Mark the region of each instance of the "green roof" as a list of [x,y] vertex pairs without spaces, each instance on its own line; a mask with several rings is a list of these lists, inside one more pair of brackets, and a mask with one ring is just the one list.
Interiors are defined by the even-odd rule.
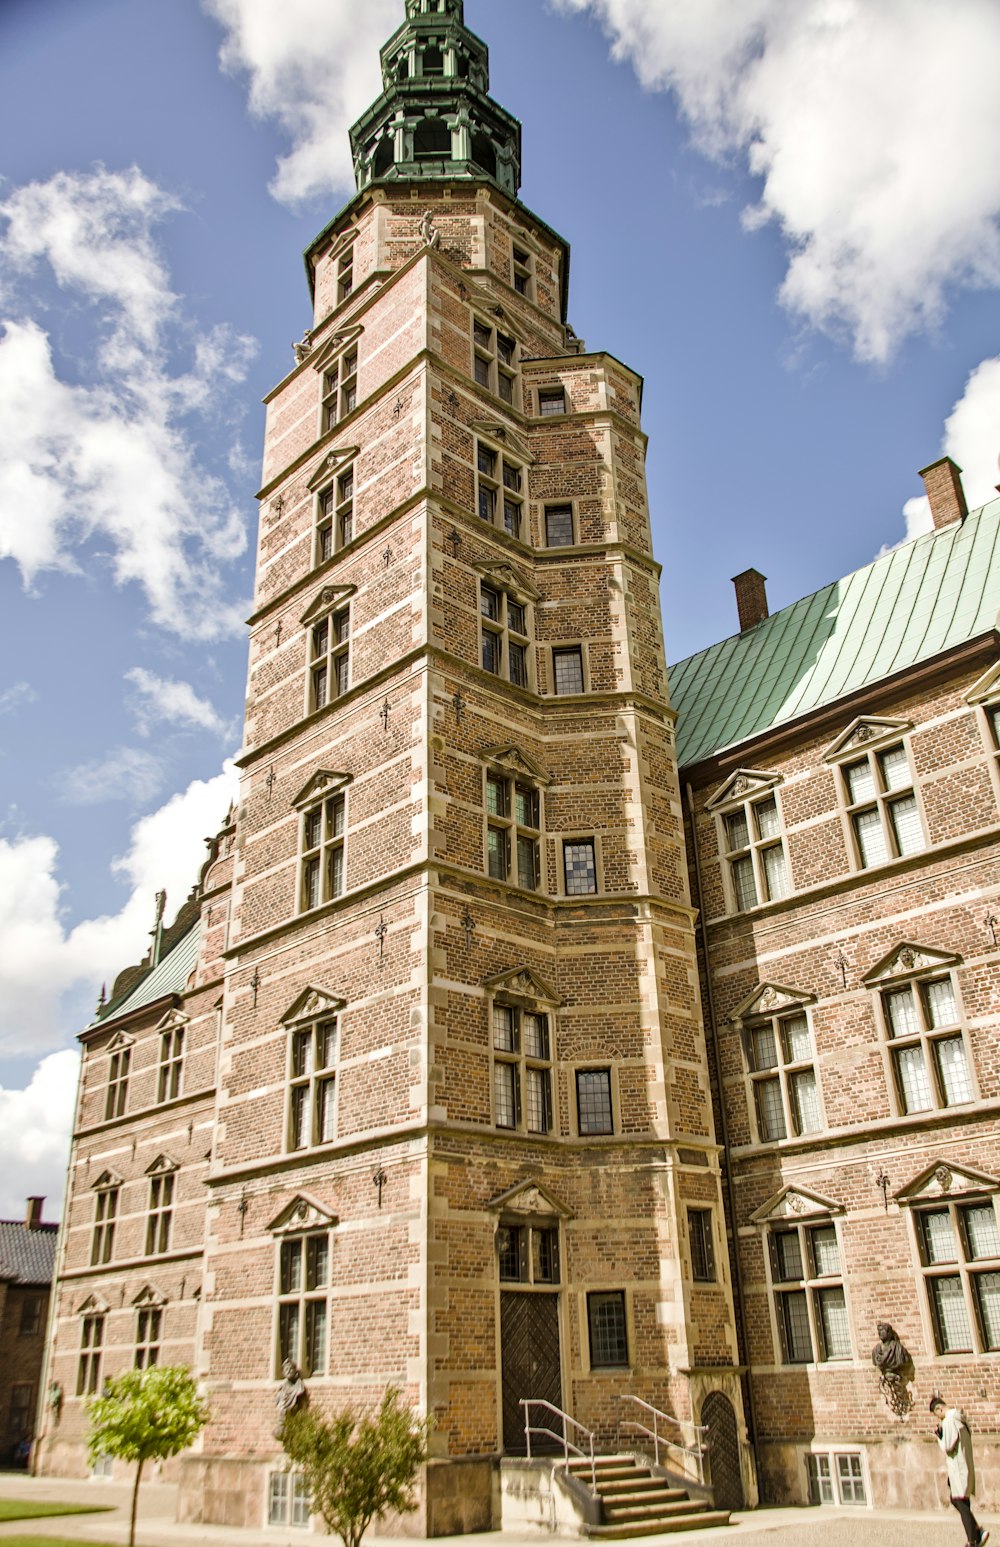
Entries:
[[196,964],[200,937],[200,920],[195,922],[153,969],[148,972],[125,999],[113,1006],[113,1013],[105,1018],[113,1021],[167,996],[182,993]]
[[735,635],[677,663],[669,671],[671,701],[678,713],[677,740],[679,765],[691,764],[832,703],[885,678],[930,659],[996,627],[1000,608],[1000,566],[997,562],[1000,500],[994,500],[959,523],[927,534],[890,551],[862,569],[785,608],[744,633]]

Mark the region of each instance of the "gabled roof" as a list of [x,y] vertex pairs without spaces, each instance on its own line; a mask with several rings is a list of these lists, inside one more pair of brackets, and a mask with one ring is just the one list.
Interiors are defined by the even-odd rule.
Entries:
[[752,629],[726,639],[672,666],[669,673],[671,700],[678,713],[677,740],[679,764],[691,764],[832,703],[896,673],[929,660],[995,628],[1000,610],[1000,500],[995,500],[956,523],[908,542],[850,575],[770,616]]
[[55,1223],[44,1223],[32,1230],[22,1221],[0,1221],[0,1279],[18,1284],[43,1286],[50,1284],[53,1276],[58,1227]]
[[133,990],[125,999],[104,1011],[97,1019],[116,1019],[165,997],[183,992],[197,961],[200,933],[200,918],[187,931],[153,969],[147,971]]

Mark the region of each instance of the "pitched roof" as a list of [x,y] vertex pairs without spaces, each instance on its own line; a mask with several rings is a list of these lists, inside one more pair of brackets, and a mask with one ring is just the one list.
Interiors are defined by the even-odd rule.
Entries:
[[45,1223],[31,1230],[23,1221],[0,1220],[0,1279],[26,1285],[48,1285],[52,1281],[58,1228],[55,1223]]
[[928,533],[885,554],[867,566],[770,616],[752,629],[722,641],[672,666],[669,673],[671,700],[678,713],[678,760],[681,765],[694,763],[938,655],[996,627],[1000,608],[1000,500],[994,500],[954,525]]
[[196,964],[200,937],[200,917],[176,943],[154,968],[146,973],[127,997],[112,1006],[110,1015],[106,1009],[92,1024],[119,1018],[171,994],[181,994]]

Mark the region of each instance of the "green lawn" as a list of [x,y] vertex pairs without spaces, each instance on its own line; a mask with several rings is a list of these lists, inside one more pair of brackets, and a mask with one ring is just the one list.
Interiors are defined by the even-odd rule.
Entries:
[[[23,1520],[56,1516],[103,1512],[107,1512],[111,1506],[104,1506],[23,1500],[0,1500],[0,1522]],[[6,1543],[18,1538],[4,1538]]]

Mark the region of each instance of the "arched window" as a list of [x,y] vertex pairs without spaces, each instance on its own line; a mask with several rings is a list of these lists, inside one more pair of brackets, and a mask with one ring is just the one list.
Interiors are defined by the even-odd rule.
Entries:
[[414,133],[414,158],[418,161],[441,159],[450,159],[452,147],[451,131],[448,125],[440,119],[425,119],[417,127]]
[[477,165],[490,176],[495,177],[497,170],[497,161],[495,148],[487,135],[483,133],[477,133],[472,135],[472,158]]
[[372,175],[376,178],[384,176],[390,171],[394,164],[394,148],[393,141],[390,136],[386,136],[377,145],[372,166]]

